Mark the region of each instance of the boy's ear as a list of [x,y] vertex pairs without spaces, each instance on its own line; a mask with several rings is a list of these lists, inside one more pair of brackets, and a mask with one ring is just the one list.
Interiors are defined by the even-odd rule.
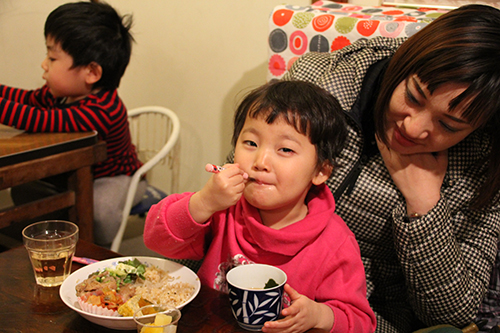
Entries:
[[102,67],[98,64],[95,62],[91,62],[91,63],[87,65],[85,69],[86,71],[86,83],[90,85],[94,84],[100,80],[102,76]]
[[333,170],[333,166],[327,161],[324,161],[322,165],[319,169],[315,177],[313,178],[312,183],[315,185],[319,185],[327,181],[330,176]]

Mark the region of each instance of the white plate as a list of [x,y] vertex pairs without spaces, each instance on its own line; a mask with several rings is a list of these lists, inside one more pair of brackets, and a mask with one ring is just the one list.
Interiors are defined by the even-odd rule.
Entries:
[[60,288],[60,296],[63,302],[69,307],[91,322],[111,329],[124,330],[136,330],[136,325],[132,317],[112,317],[94,314],[83,311],[78,304],[75,287],[79,283],[88,278],[91,273],[111,267],[119,262],[136,258],[142,263],[148,266],[153,265],[169,273],[172,277],[179,277],[179,281],[185,282],[194,286],[195,290],[192,296],[178,307],[180,309],[192,301],[200,291],[201,286],[199,278],[193,271],[186,267],[173,261],[160,258],[148,257],[122,257],[105,260],[83,267],[72,273],[63,283]]

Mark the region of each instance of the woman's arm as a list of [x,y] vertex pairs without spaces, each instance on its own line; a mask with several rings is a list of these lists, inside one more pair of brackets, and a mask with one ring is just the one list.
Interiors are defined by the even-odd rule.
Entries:
[[[457,195],[457,188],[449,188],[434,208],[421,218],[410,222],[405,217],[407,208],[401,205],[394,212],[394,243],[403,270],[411,303],[419,318],[428,325],[447,323],[460,327],[465,325],[474,319],[485,292],[495,258],[500,220],[500,212],[498,207],[485,211],[455,210],[457,207],[450,207],[447,197]],[[471,193],[458,193],[462,195]],[[452,216],[452,211],[456,211]]]
[[[410,297],[410,301],[420,319],[429,325],[444,323],[454,324],[459,327],[474,319],[488,283],[495,256],[500,217],[497,209],[478,211],[472,211],[467,208],[474,193],[474,178],[480,178],[477,173],[468,180],[464,179],[460,185],[457,180],[454,188],[443,184],[448,165],[448,153],[402,155],[390,150],[382,143],[378,142],[380,152],[391,177],[405,199],[405,204],[400,205],[393,213],[394,229],[394,243],[404,274]],[[407,216],[417,212],[417,217]]]

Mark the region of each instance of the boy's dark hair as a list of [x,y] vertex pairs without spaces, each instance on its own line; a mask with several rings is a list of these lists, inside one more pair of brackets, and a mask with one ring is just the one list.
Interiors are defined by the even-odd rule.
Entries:
[[68,3],[60,6],[50,13],[45,23],[44,36],[54,38],[55,42],[61,44],[61,48],[73,58],[73,67],[86,66],[93,62],[99,64],[102,68],[102,78],[94,84],[93,88],[116,89],[119,85],[120,81],[130,60],[133,38],[129,32],[132,22],[131,16],[127,16],[122,19],[112,7],[104,3],[82,2]]
[[247,116],[254,118],[261,116],[265,117],[265,121],[269,124],[273,123],[276,119],[283,119],[293,126],[298,132],[307,136],[312,144],[316,146],[318,167],[327,160],[332,166],[336,166],[335,159],[343,148],[347,134],[347,129],[343,111],[336,98],[326,91],[318,86],[308,82],[298,81],[276,81],[264,85],[250,92],[240,104],[235,114],[232,141],[233,146],[235,146]]

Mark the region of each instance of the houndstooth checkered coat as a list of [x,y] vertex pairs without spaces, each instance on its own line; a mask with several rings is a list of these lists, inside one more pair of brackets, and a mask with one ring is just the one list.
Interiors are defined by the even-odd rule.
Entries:
[[[358,120],[349,118],[349,140],[339,159],[341,165],[327,182],[334,194],[350,176],[355,184],[343,192],[337,199],[337,213],[344,219],[356,236],[359,243],[367,278],[367,293],[378,320],[377,332],[410,332],[422,325],[432,325],[446,323],[461,327],[473,320],[485,291],[495,257],[500,223],[499,206],[483,211],[472,211],[467,208],[475,191],[484,179],[478,173],[485,167],[477,163],[489,152],[489,140],[485,134],[477,131],[449,150],[449,165],[441,191],[441,199],[429,213],[415,223],[405,222],[406,209],[404,199],[394,184],[377,150],[371,157],[363,155],[363,142],[374,145],[374,136],[364,137]],[[405,40],[380,37],[368,40],[361,40],[335,53],[310,53],[298,59],[284,78],[309,81],[319,85],[337,97],[345,112],[349,115],[362,87],[363,80],[370,65],[391,56]]]

